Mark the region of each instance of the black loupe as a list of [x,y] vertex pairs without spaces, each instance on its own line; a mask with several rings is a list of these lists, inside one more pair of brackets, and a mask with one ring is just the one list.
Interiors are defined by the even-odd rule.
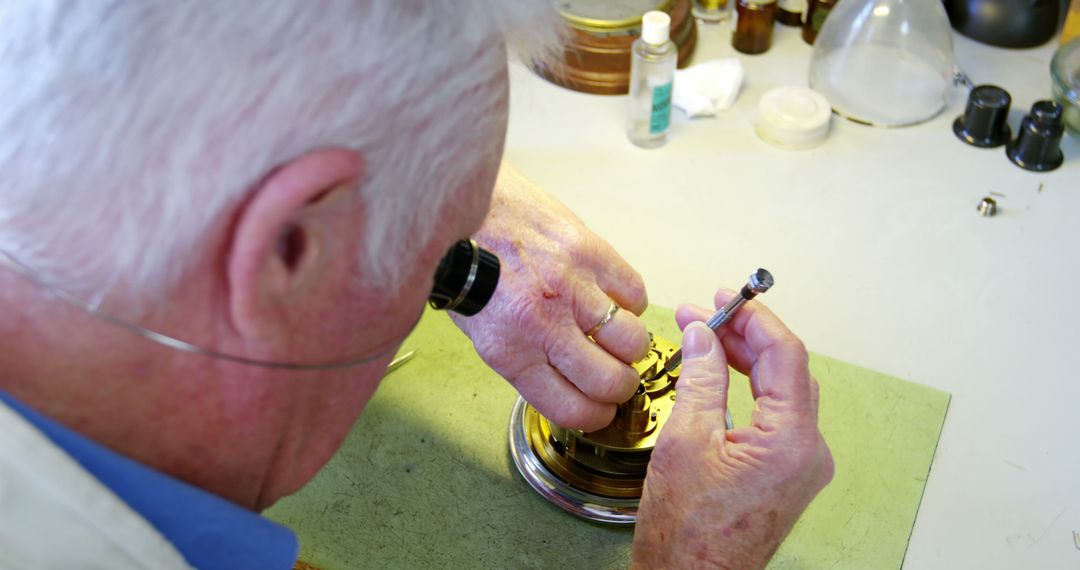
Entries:
[[500,273],[500,262],[494,254],[479,247],[474,240],[461,240],[453,245],[441,261],[435,274],[433,288],[429,298],[430,306],[436,309],[453,311],[466,316],[475,315],[488,303],[495,291]]

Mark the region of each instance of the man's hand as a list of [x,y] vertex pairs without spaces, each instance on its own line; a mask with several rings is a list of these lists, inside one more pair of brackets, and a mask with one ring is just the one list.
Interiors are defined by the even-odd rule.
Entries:
[[[485,309],[473,317],[453,316],[455,323],[470,337],[483,360],[505,378],[543,415],[560,426],[593,431],[606,426],[614,417],[615,405],[632,397],[640,379],[629,363],[644,357],[650,348],[647,330],[638,317],[648,304],[642,278],[606,243],[586,228],[568,209],[504,163],[497,182],[490,214],[475,239],[484,247],[496,253],[502,262],[501,277],[494,296]],[[603,319],[613,301],[622,308],[591,339],[584,334]]]
[[[832,457],[817,427],[818,385],[809,372],[807,351],[801,342],[764,306],[754,301],[747,303],[728,326],[715,334],[701,322],[710,318],[712,311],[683,305],[675,315],[684,332],[684,356],[675,407],[658,440],[649,465],[633,546],[635,566],[643,568],[763,568],[808,504],[831,479],[834,468]],[[750,425],[727,431],[724,422],[729,383],[728,364],[749,376],[756,403]],[[718,308],[734,296],[734,292],[720,291],[714,299]]]

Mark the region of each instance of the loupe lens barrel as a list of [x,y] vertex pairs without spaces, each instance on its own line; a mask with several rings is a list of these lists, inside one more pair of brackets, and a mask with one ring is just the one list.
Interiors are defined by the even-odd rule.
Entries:
[[496,288],[500,272],[500,262],[494,254],[477,246],[473,240],[461,240],[451,247],[440,263],[435,275],[433,289],[429,298],[430,305],[436,309],[453,311],[466,316],[475,315],[489,302]]

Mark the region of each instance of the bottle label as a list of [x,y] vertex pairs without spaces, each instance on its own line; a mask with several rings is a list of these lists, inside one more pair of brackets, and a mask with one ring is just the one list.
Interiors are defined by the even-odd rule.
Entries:
[[830,11],[830,8],[824,8],[818,5],[813,12],[811,26],[815,32],[819,32]]
[[670,122],[672,89],[673,83],[668,83],[654,88],[652,94],[652,102],[650,122],[650,134],[657,134],[665,132],[668,129]]

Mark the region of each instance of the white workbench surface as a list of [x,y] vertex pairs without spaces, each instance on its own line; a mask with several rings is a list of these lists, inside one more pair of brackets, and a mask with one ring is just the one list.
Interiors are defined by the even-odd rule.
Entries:
[[[1080,527],[1080,372],[1080,142],[1065,137],[1066,165],[1047,175],[1024,171],[1007,160],[1002,149],[980,150],[958,142],[949,125],[963,109],[963,96],[930,123],[902,129],[876,129],[833,118],[833,133],[821,147],[805,152],[778,151],[756,138],[752,128],[757,100],[768,88],[786,84],[805,85],[811,50],[793,29],[778,26],[771,51],[759,56],[740,55],[730,47],[730,27],[701,28],[695,62],[737,55],[746,69],[746,84],[735,106],[716,118],[687,122],[677,115],[670,143],[657,150],[638,149],[625,140],[624,98],[583,95],[548,84],[517,63],[511,66],[511,114],[506,159],[570,206],[592,229],[612,243],[644,276],[652,302],[671,307],[684,302],[709,303],[717,286],[738,287],[759,265],[773,271],[778,285],[764,299],[813,350],[954,394],[905,562],[907,568],[1078,568],[1080,555],[1072,533]],[[955,35],[956,60],[975,82],[1000,84],[1013,95],[1012,129],[1032,103],[1050,95],[1049,61],[1057,41],[1032,51],[995,49]],[[1001,212],[993,219],[977,216],[976,203],[993,191]]]

